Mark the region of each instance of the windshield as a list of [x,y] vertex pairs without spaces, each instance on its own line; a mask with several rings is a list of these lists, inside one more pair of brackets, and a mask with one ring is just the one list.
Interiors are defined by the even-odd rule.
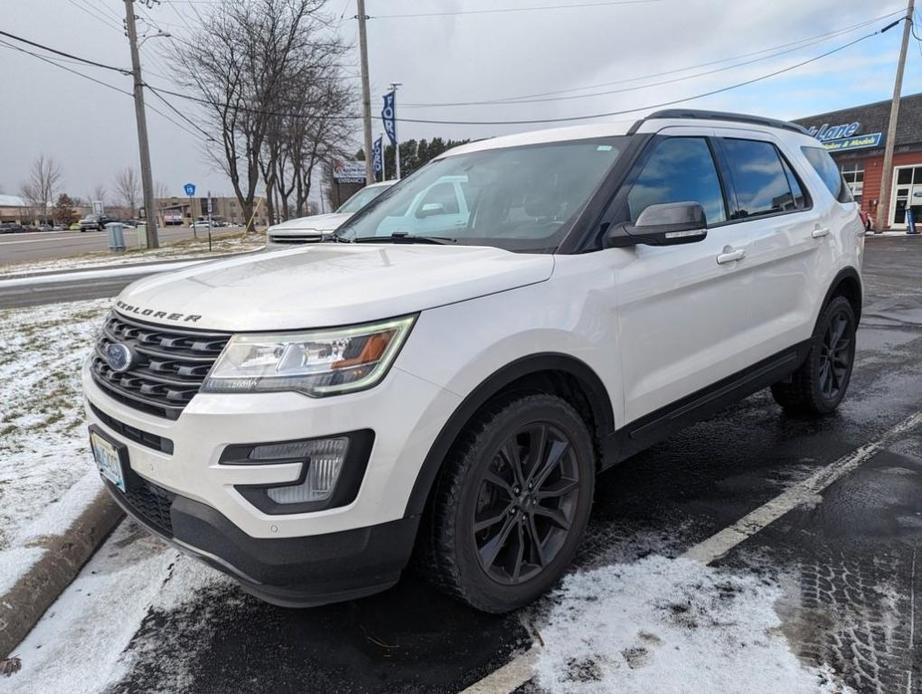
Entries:
[[373,187],[367,187],[360,190],[352,196],[335,211],[338,213],[346,213],[351,214],[356,212],[374,199],[386,190],[388,186],[377,186]]
[[554,250],[616,160],[627,138],[607,137],[597,139],[547,143],[459,154],[432,162],[379,197],[361,214],[354,217],[336,232],[346,240],[388,240],[394,235],[438,237],[462,244],[495,246],[523,252],[545,252]]

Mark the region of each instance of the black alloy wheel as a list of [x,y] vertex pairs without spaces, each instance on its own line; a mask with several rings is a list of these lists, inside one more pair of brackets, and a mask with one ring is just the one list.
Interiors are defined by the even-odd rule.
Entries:
[[854,351],[853,346],[853,338],[849,331],[849,317],[840,311],[833,316],[824,334],[819,356],[819,387],[824,397],[829,400],[835,399],[847,384],[851,369]]
[[497,583],[514,585],[530,580],[554,559],[563,547],[572,524],[578,501],[580,471],[571,442],[560,429],[547,422],[537,422],[514,433],[504,442],[481,477],[478,497],[471,526],[481,568]]
[[546,392],[512,396],[486,404],[468,423],[443,463],[428,505],[416,558],[416,568],[441,590],[484,612],[503,613],[526,605],[554,586],[572,561],[586,527],[591,509],[597,465],[594,442],[587,423],[569,401]]

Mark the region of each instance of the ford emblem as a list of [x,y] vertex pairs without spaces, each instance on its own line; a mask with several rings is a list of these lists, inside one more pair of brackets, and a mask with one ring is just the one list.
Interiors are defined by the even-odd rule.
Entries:
[[105,354],[108,366],[115,372],[125,372],[132,366],[133,354],[131,350],[127,345],[120,343],[111,343],[106,348]]

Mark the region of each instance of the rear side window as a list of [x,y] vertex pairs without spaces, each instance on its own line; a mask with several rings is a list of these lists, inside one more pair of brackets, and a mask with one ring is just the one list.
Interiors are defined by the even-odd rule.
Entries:
[[805,146],[801,148],[807,159],[819,175],[833,196],[840,202],[852,202],[853,198],[850,190],[846,184],[838,167],[826,149],[822,147],[809,147]]
[[752,140],[725,138],[722,142],[724,154],[733,184],[736,200],[736,208],[730,218],[739,219],[802,209],[805,205],[803,192],[793,173],[786,164],[775,146],[768,142]]
[[652,153],[634,183],[628,195],[628,204],[632,222],[636,221],[642,211],[653,204],[680,202],[698,202],[703,207],[708,225],[726,221],[726,211],[721,187],[715,164],[706,140],[698,137],[669,137],[656,144]]

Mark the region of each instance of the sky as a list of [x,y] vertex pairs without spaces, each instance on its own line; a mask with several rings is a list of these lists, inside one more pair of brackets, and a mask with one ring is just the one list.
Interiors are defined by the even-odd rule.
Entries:
[[[399,82],[398,118],[453,121],[541,120],[633,110],[626,114],[589,121],[636,119],[659,104],[739,84],[811,59],[886,26],[896,15],[836,35],[818,38],[905,8],[904,0],[630,0],[623,5],[595,0],[366,0],[374,133],[381,133],[380,101],[390,82]],[[0,193],[16,194],[36,156],[51,155],[61,167],[65,192],[87,198],[98,184],[113,190],[117,170],[138,165],[137,136],[132,98],[0,44]],[[783,118],[795,118],[890,98],[902,31],[897,28],[778,76],[676,106],[737,111]],[[129,48],[121,27],[124,0],[0,0],[0,29],[108,65],[130,66]],[[177,196],[188,181],[216,195],[231,194],[231,185],[203,151],[203,138],[148,110],[153,177]],[[203,25],[201,19],[232,0],[152,0],[138,5],[142,31],[164,30],[182,38]],[[475,138],[569,124],[466,125],[398,123],[400,138]],[[331,26],[352,49],[344,61],[344,73],[358,89],[356,0],[327,0]],[[151,38],[140,49],[146,81],[176,90],[168,60],[173,38]],[[903,94],[922,92],[922,43],[911,38]],[[67,66],[130,92],[130,77],[68,62]],[[420,105],[509,99],[540,94],[529,103],[444,106]],[[177,98],[171,104],[193,119],[200,118],[193,103]],[[148,104],[181,123],[164,105],[148,95]],[[354,148],[361,144],[360,122],[356,122]]]

